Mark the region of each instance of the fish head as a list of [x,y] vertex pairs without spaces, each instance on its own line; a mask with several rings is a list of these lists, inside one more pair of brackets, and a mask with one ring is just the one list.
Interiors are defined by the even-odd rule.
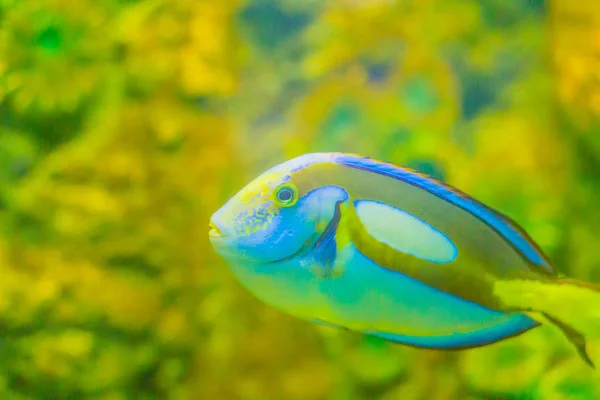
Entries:
[[211,218],[209,236],[215,251],[227,260],[252,264],[261,264],[272,263],[293,257],[307,250],[324,230],[333,217],[337,202],[348,200],[348,195],[343,188],[327,184],[320,184],[321,177],[319,168],[307,173],[311,166],[328,163],[331,156],[327,153],[314,153],[295,158],[271,168],[246,185],[220,208]]

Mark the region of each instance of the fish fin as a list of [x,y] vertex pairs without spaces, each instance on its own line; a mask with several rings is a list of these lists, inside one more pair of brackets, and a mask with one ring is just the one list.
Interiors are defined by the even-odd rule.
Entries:
[[334,269],[337,252],[337,248],[336,233],[342,216],[341,209],[341,205],[344,201],[338,201],[335,205],[334,215],[321,235],[314,244],[313,253],[317,259],[317,263],[321,269],[321,275],[324,277],[335,277]]
[[418,336],[371,330],[354,330],[344,326],[332,323],[319,319],[314,319],[313,322],[320,325],[358,333],[369,336],[375,337],[398,344],[421,349],[428,349],[445,350],[449,351],[470,349],[485,346],[503,340],[520,335],[534,328],[538,327],[540,323],[524,315],[515,315],[512,319],[501,324],[464,333],[433,336],[428,336],[424,335]]
[[558,327],[574,345],[582,358],[588,365],[593,366],[586,349],[586,339],[600,339],[600,314],[597,309],[600,304],[600,291],[597,284],[583,282],[569,278],[560,277],[550,281],[522,280],[499,280],[494,283],[494,293],[503,302],[505,311],[514,309],[540,316],[541,322],[548,322]]
[[586,346],[586,341],[582,333],[568,325],[546,313],[542,313],[546,319],[556,326],[566,335],[569,340],[575,347],[577,351],[580,356],[591,368],[595,369],[595,364],[591,359],[587,351]]
[[577,287],[594,291],[600,293],[600,284],[593,283],[582,281],[576,279],[565,277],[560,277],[554,281],[555,284],[576,286]]
[[361,333],[378,337],[392,342],[409,346],[414,348],[444,350],[463,350],[476,348],[486,346],[504,340],[518,336],[540,325],[537,321],[531,319],[524,315],[518,315],[513,320],[500,324],[468,332],[453,334],[430,336],[422,336],[406,335],[383,332],[366,331]]

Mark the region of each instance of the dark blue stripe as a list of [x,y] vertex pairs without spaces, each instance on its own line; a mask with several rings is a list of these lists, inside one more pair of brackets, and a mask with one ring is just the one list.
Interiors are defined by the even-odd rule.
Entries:
[[386,340],[411,346],[421,348],[440,349],[453,350],[466,349],[483,346],[494,343],[507,338],[516,336],[540,325],[539,323],[523,314],[514,314],[508,321],[475,331],[462,333],[458,333],[441,336],[414,336],[374,331],[362,333],[379,337]]
[[488,207],[458,190],[433,179],[393,165],[368,158],[339,153],[334,157],[335,162],[346,166],[371,172],[397,179],[410,184],[426,191],[474,215],[497,232],[521,254],[532,263],[543,267],[549,271],[554,272],[550,263],[541,250],[522,228],[509,218]]

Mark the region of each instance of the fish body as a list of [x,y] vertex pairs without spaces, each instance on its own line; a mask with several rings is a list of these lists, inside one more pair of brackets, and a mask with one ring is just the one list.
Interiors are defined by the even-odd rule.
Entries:
[[[339,153],[312,153],[287,161],[262,174],[230,199],[211,219],[211,241],[216,251],[224,258],[239,281],[259,299],[285,312],[306,320],[377,336],[391,341],[419,347],[442,349],[468,348],[489,344],[524,332],[539,325],[528,313],[533,310],[515,309],[507,306],[493,293],[496,281],[525,280],[551,282],[558,279],[550,262],[540,249],[516,223],[459,191],[434,179],[394,165],[354,155]],[[578,332],[556,321],[589,363],[584,341]]]
[[342,270],[337,277],[328,277],[321,271],[315,271],[315,265],[309,253],[306,259],[291,260],[277,266],[276,271],[261,265],[251,267],[239,265],[232,267],[237,277],[255,296],[278,309],[306,320],[361,332],[413,346],[429,348],[464,348],[484,345],[522,332],[537,326],[536,322],[524,314],[496,311],[462,299],[424,284],[414,279],[381,267],[359,252],[354,245],[348,244],[340,253],[334,269]]

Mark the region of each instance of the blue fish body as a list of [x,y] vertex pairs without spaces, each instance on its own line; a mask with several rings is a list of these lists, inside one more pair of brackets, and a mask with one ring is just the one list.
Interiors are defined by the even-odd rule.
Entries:
[[234,263],[233,270],[244,285],[256,296],[267,303],[286,312],[304,319],[323,324],[357,331],[416,347],[450,349],[477,347],[519,334],[538,325],[536,321],[521,313],[508,313],[488,308],[439,290],[398,272],[383,268],[361,253],[352,243],[348,243],[344,248],[337,252],[335,262],[331,267],[319,248],[314,248],[298,257],[279,264],[274,268],[270,265],[256,265],[252,268]]
[[[540,324],[529,315],[531,310],[514,309],[505,305],[493,292],[496,281],[525,280],[554,282],[557,277],[547,257],[520,227],[508,218],[457,190],[433,179],[393,165],[358,156],[338,153],[315,153],[296,158],[273,168],[258,177],[228,201],[211,219],[211,240],[216,251],[223,256],[240,282],[257,297],[285,312],[310,321],[360,332],[411,346],[441,349],[469,348],[489,344],[524,332]],[[566,333],[584,359],[591,364],[585,349],[585,342],[578,332],[556,320],[552,320]]]

